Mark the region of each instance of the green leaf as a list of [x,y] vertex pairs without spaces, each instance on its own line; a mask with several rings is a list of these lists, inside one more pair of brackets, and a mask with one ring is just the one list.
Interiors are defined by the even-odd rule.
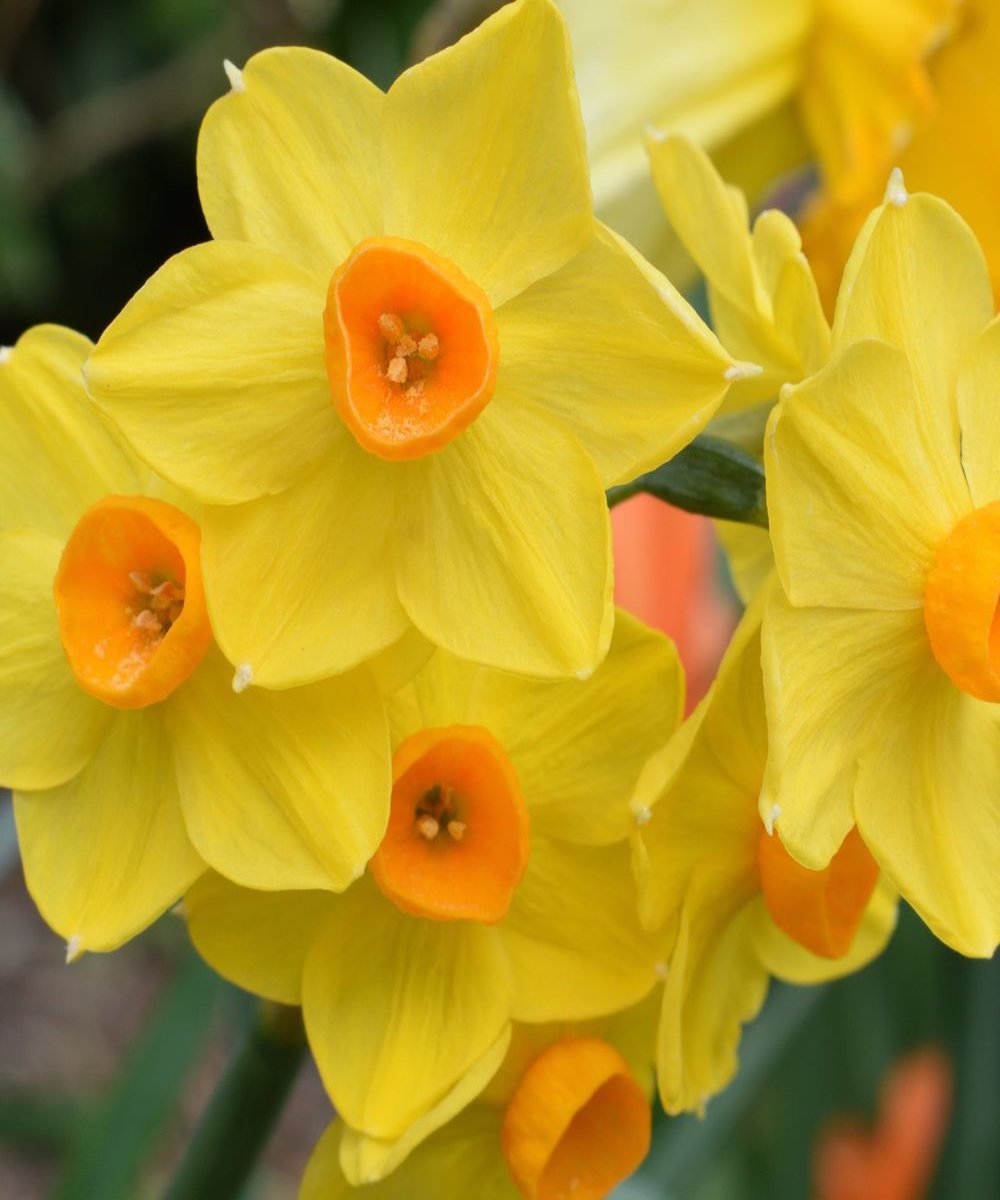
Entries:
[[766,528],[768,524],[765,494],[764,468],[760,461],[729,441],[709,435],[701,435],[668,462],[626,484],[609,490],[608,499],[610,507],[639,493],[645,492],[684,510],[717,518],[751,524]]

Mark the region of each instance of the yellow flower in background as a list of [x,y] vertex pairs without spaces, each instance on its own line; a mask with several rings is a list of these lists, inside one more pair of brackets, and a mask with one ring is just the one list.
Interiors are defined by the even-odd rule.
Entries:
[[339,1146],[344,1170],[354,1183],[380,1177],[480,1091],[505,1055],[512,1021],[582,1020],[612,1013],[640,1001],[657,982],[657,941],[641,930],[629,858],[630,796],[643,763],[681,719],[683,682],[675,651],[666,640],[619,612],[610,655],[587,683],[529,681],[462,662],[440,651],[389,705],[394,749],[392,815],[369,874],[341,896],[306,892],[271,895],[240,889],[213,875],[196,885],[185,901],[192,940],[206,959],[225,977],[272,1000],[302,1005],[309,1040],[328,1091],[346,1127]]
[[674,290],[593,219],[582,128],[563,24],[550,0],[524,0],[506,7],[460,43],[404,73],[385,96],[344,64],[311,50],[274,49],[253,57],[203,121],[198,154],[199,189],[214,242],[185,251],[158,271],[105,333],[88,365],[89,390],[146,460],[205,502],[203,556],[207,599],[219,643],[247,681],[283,686],[339,672],[386,648],[412,627],[458,656],[537,676],[587,675],[606,652],[613,617],[608,520],[603,490],[667,459],[704,427],[739,369]]
[[[996,87],[995,72],[1000,52],[1000,8],[991,0],[963,0],[957,32],[934,59],[932,69],[935,100],[933,111],[915,129],[912,139],[894,155],[892,162],[901,168],[911,188],[940,195],[970,224],[982,246],[989,264],[995,297],[1000,298],[1000,225],[995,218],[1000,202],[1000,160],[995,133],[1000,117],[1000,89]],[[881,199],[883,180],[874,179],[869,189],[846,199],[821,195],[803,216],[803,239],[821,286],[825,304],[832,311],[845,262],[865,218]]]
[[645,766],[632,802],[637,819],[634,848],[643,923],[659,932],[671,949],[658,1032],[657,1066],[660,1098],[668,1113],[699,1109],[735,1075],[741,1025],[756,1015],[764,1001],[770,976],[798,984],[813,983],[849,974],[881,952],[895,925],[895,896],[854,829],[848,832],[825,870],[807,871],[792,859],[777,833],[765,830],[757,807],[768,751],[760,657],[761,595],[744,617],[733,638],[713,687],[675,737]]
[[854,824],[887,876],[938,936],[961,953],[989,956],[1000,937],[1000,882],[994,851],[1000,834],[1000,667],[995,616],[1000,585],[1000,425],[997,419],[1000,343],[986,263],[971,231],[944,202],[928,195],[908,196],[898,174],[890,184],[886,203],[870,217],[848,264],[836,315],[833,360],[816,376],[789,390],[772,415],[766,442],[768,502],[776,563],[784,591],[774,593],[765,618],[763,650],[771,749],[762,801],[764,815],[781,808],[775,825],[792,854],[805,866],[824,868]]
[[366,671],[294,691],[235,696],[230,685],[233,670],[213,644],[201,584],[197,514],[137,462],[85,396],[80,373],[91,343],[69,330],[42,325],[0,355],[0,444],[3,462],[0,543],[0,781],[14,789],[14,808],[27,885],[44,918],[69,942],[70,955],[114,948],[160,916],[209,865],[250,887],[344,888],[360,874],[385,829],[390,781],[386,717],[376,686]]
[[929,112],[933,96],[924,61],[950,30],[957,0],[626,0],[612,6],[596,0],[559,0],[573,41],[598,211],[615,227],[650,253],[662,236],[662,223],[648,178],[641,140],[646,125],[686,135],[720,159],[727,177],[737,179],[754,194],[791,167],[815,158],[825,187],[838,196],[857,196],[873,183],[882,188],[895,151],[912,126]]
[[[563,1200],[601,1200],[639,1165],[648,1150],[652,1116],[649,1096],[652,1090],[651,1051],[655,1029],[656,1006],[648,1001],[614,1016],[595,1021],[514,1027],[508,1053],[486,1088],[471,1105],[424,1141],[390,1176],[364,1187],[363,1195],[374,1200],[439,1200],[440,1196],[482,1197],[486,1200]],[[345,1200],[358,1194],[341,1167],[341,1144],[346,1132],[342,1124],[334,1121],[320,1140],[306,1169],[299,1200]]]

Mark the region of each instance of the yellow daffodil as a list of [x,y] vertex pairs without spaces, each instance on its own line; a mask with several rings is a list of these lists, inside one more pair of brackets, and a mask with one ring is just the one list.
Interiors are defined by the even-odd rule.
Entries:
[[[740,190],[725,183],[707,154],[684,136],[648,131],[647,142],[654,180],[671,226],[705,277],[711,321],[724,347],[737,358],[760,365],[759,372],[734,383],[711,430],[728,437],[733,426],[752,428],[754,435],[748,449],[760,456],[766,414],[784,384],[797,382],[821,369],[829,357],[830,333],[811,268],[802,252],[799,235],[792,221],[780,211],[769,210],[759,215],[750,229],[746,198]],[[727,522],[715,522],[728,556],[734,581],[743,599],[748,603],[774,567],[767,531]]]
[[654,247],[662,225],[648,180],[641,142],[645,125],[685,134],[718,157],[728,178],[738,178],[755,192],[778,173],[811,157],[817,159],[824,185],[836,196],[856,196],[887,177],[893,154],[911,126],[932,108],[932,92],[924,60],[950,30],[957,0],[624,0],[613,6],[597,0],[559,0],[573,39],[598,209],[609,221],[644,249]]
[[90,392],[156,470],[205,501],[203,555],[207,598],[219,643],[247,680],[283,686],[349,668],[392,643],[411,626],[461,657],[537,676],[586,675],[606,652],[612,619],[609,532],[603,489],[669,458],[706,423],[739,370],[675,291],[593,218],[582,131],[563,24],[550,0],[518,0],[454,46],[402,74],[385,96],[344,64],[308,49],[269,49],[230,73],[233,88],[207,114],[198,144],[198,183],[213,242],[180,253],[150,280],[103,336],[87,368]]
[[[650,1142],[652,1077],[651,1060],[656,1008],[649,1001],[611,1017],[589,1022],[515,1026],[507,1054],[493,1078],[474,1103],[425,1140],[393,1174],[364,1187],[363,1196],[372,1200],[438,1200],[442,1197],[484,1197],[490,1200],[549,1200],[601,1200],[643,1160]],[[344,1125],[335,1121],[321,1138],[306,1169],[299,1200],[348,1200],[358,1195],[341,1166]]]
[[390,785],[387,726],[381,699],[367,671],[289,692],[235,696],[230,685],[232,669],[212,642],[201,583],[197,516],[133,457],[85,396],[80,373],[91,344],[80,335],[53,326],[36,328],[0,354],[0,420],[3,582],[0,586],[0,781],[11,787],[27,884],[45,919],[69,941],[70,955],[114,948],[171,906],[209,864],[249,887],[344,888],[360,874],[385,829]]
[[996,402],[1000,347],[988,271],[975,237],[947,204],[929,195],[908,196],[898,173],[890,183],[886,203],[870,217],[847,266],[835,323],[833,358],[820,374],[789,390],[772,415],[766,446],[768,501],[776,561],[784,591],[774,596],[765,620],[763,645],[771,747],[761,812],[781,811],[775,824],[791,853],[807,867],[824,868],[854,824],[886,874],[939,937],[964,954],[991,955],[1000,936],[1000,877],[995,860],[1000,828],[1000,669],[995,616],[1000,580],[1000,432]]
[[[955,34],[934,59],[932,73],[935,96],[933,111],[914,128],[912,140],[898,148],[892,162],[901,168],[911,189],[932,192],[947,200],[971,226],[983,248],[990,268],[995,297],[1000,297],[1000,225],[995,218],[1000,201],[1000,158],[994,133],[1000,118],[1000,92],[993,77],[1000,52],[1000,9],[993,0],[962,0],[959,25]],[[828,308],[832,311],[844,265],[854,241],[869,212],[879,204],[885,180],[876,178],[861,192],[846,198],[822,193],[804,214],[803,237]]]
[[629,797],[643,763],[680,719],[683,683],[672,644],[619,612],[610,655],[589,681],[529,681],[462,662],[440,650],[389,706],[394,748],[392,814],[369,874],[341,896],[311,892],[271,895],[241,889],[213,875],[197,885],[185,901],[192,938],[204,957],[230,980],[271,999],[302,1006],[309,1039],[331,1099],[346,1124],[340,1159],[353,1183],[378,1177],[482,1089],[506,1053],[511,1021],[586,1020],[638,1002],[656,983],[656,941],[641,930],[629,860]]
[[742,619],[711,690],[676,736],[644,769],[632,803],[637,822],[634,845],[644,923],[671,945],[658,1037],[659,1092],[666,1111],[701,1110],[711,1096],[726,1086],[736,1071],[741,1024],[759,1012],[772,975],[792,983],[813,983],[853,972],[881,951],[895,924],[895,895],[854,829],[848,829],[830,863],[822,870],[808,871],[793,860],[776,832],[766,831],[757,807],[768,751],[760,657],[760,616],[764,592]]

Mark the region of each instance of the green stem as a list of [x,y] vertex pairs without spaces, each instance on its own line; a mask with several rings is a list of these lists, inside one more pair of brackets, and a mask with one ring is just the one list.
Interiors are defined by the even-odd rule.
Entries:
[[237,1200],[253,1170],[295,1080],[305,1054],[306,1045],[300,1010],[272,1004],[264,1004],[245,1042],[227,1068],[203,1116],[164,1200]]
[[624,485],[608,489],[608,502],[611,507],[643,491],[684,510],[723,519],[767,527],[764,468],[758,459],[726,440],[709,435],[701,435],[668,462]]

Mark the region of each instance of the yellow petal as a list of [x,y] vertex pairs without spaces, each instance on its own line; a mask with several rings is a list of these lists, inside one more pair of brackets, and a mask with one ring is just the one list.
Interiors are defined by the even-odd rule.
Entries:
[[330,909],[331,898],[328,892],[312,891],[262,892],[242,888],[210,870],[197,881],[184,898],[183,910],[191,940],[202,957],[224,978],[254,994],[289,1006],[302,1004],[302,980],[306,955]]
[[77,952],[114,949],[147,926],[179,898],[205,868],[191,845],[183,823],[170,746],[161,713],[155,708],[116,713],[102,744],[87,767],[72,781],[47,791],[15,793],[15,814],[27,887],[44,918]]
[[736,1072],[742,1024],[753,1018],[762,1007],[768,988],[768,973],[757,957],[753,933],[754,905],[726,897],[707,904],[692,896],[684,906],[676,949],[672,958],[664,991],[657,1051],[659,1093],[664,1107],[670,1115],[685,1111],[703,1111],[708,1100],[726,1086]]
[[789,391],[772,416],[764,446],[772,543],[782,583],[794,604],[894,610],[922,607],[926,576],[937,544],[971,507],[959,465],[955,479],[948,475],[959,442],[950,447],[931,441],[919,415],[919,393],[902,355],[888,347],[869,342],[851,346],[818,375]]
[[353,1184],[367,1184],[383,1178],[392,1172],[410,1155],[412,1151],[477,1097],[496,1072],[504,1058],[511,1041],[511,1029],[507,1026],[487,1053],[470,1068],[446,1096],[410,1126],[400,1138],[393,1140],[372,1138],[345,1125],[340,1146],[340,1163],[346,1178]]
[[994,320],[974,345],[959,377],[958,386],[958,409],[962,432],[961,451],[962,467],[976,508],[985,506],[1000,497],[1000,423],[996,398],[996,384],[1000,374],[1000,320]]
[[4,455],[2,518],[4,526],[42,530],[63,541],[87,507],[110,493],[131,493],[139,490],[139,468],[111,428],[85,396],[82,371],[91,346],[86,338],[60,326],[38,326],[23,334],[14,347],[0,356],[0,441]]
[[546,414],[524,405],[508,410],[498,396],[469,429],[445,450],[401,470],[396,546],[398,594],[413,623],[428,639],[459,656],[508,670],[539,676],[588,675],[602,659],[609,644],[612,625],[610,527],[604,494],[594,465],[572,437]]
[[[386,1178],[366,1186],[363,1193],[365,1200],[439,1200],[443,1197],[474,1197],[484,1200],[523,1200],[508,1172],[500,1150],[501,1112],[492,1109],[474,1106],[464,1112],[416,1149],[402,1165]],[[342,1122],[334,1122],[327,1129],[313,1153],[303,1179],[299,1200],[356,1200],[357,1190],[346,1179],[340,1164],[342,1139],[348,1135]]]
[[725,553],[733,584],[740,599],[745,604],[749,604],[757,593],[764,585],[774,569],[774,558],[770,535],[767,530],[739,523],[719,520],[714,522],[715,531]]
[[198,179],[201,201],[213,238],[254,241],[296,262],[310,272],[328,278],[357,242],[381,231],[379,147],[383,94],[352,68],[330,56],[311,49],[281,46],[254,55],[239,73],[227,66],[233,89],[213,104],[202,123],[198,144]]
[[[929,657],[922,608],[900,612],[860,612],[830,609],[795,609],[777,588],[769,600],[763,627],[762,652],[770,747],[764,786],[760,797],[761,815],[768,824],[777,819],[783,843],[796,860],[811,869],[825,868],[854,823],[854,788],[858,755],[883,739],[888,712],[913,681]],[[862,829],[862,835],[880,864],[885,866]]]
[[439,922],[410,917],[391,906],[366,878],[335,902],[334,913],[309,952],[304,973],[303,1008],[310,1043],[330,1098],[347,1123],[361,1132],[383,1139],[396,1138],[451,1091],[462,1075],[490,1050],[505,1028],[510,1012],[510,973],[496,929],[469,922]]
[[206,862],[238,884],[266,890],[316,888],[344,889],[361,874],[385,831],[391,782],[387,725],[380,696],[369,673],[361,671],[300,688],[274,692],[252,686],[240,695],[232,690],[233,667],[215,651],[166,705],[185,817],[191,839]]
[[779,929],[769,915],[762,896],[754,902],[757,912],[754,921],[754,931],[758,955],[769,973],[787,982],[804,985],[820,983],[855,972],[877,957],[885,947],[895,928],[898,899],[897,892],[882,875],[863,916],[849,952],[839,958],[821,957],[810,952]]
[[533,836],[528,867],[500,931],[514,971],[514,1019],[526,1021],[576,1020],[606,1014],[639,1001],[655,983],[660,942],[644,932],[639,925],[635,887],[630,870],[628,848],[623,844],[601,847],[571,845],[540,836]]
[[478,712],[513,760],[531,817],[533,832],[585,844],[604,845],[628,838],[633,820],[628,804],[642,764],[667,739],[683,715],[684,675],[673,644],[619,609],[609,655],[588,681],[532,682],[502,673],[482,671],[475,697]]
[[525,0],[505,7],[454,46],[403,73],[386,97],[383,158],[386,232],[423,242],[453,261],[488,294],[494,307],[560,267],[582,248],[592,228],[591,199],[582,126],[563,22],[549,0]]
[[0,776],[6,786],[22,789],[48,788],[68,781],[86,765],[102,742],[113,711],[84,693],[75,682],[61,644],[51,586],[63,547],[45,533],[0,531],[0,560],[4,565],[0,580]]
[[760,664],[761,599],[747,612],[732,639],[712,686],[684,727],[658,758],[655,772],[648,768],[632,805],[639,816],[634,835],[644,852],[638,856],[642,919],[649,929],[675,923],[693,878],[721,893],[749,898],[758,888],[756,850],[760,827],[757,800],[767,754],[767,734]]
[[872,853],[895,886],[939,938],[962,954],[990,957],[1000,942],[1000,882],[995,853],[1000,833],[1000,708],[957,691],[928,654],[922,671],[915,671],[893,690],[891,703],[879,717],[877,734],[860,749],[855,804],[859,831]]
[[[960,474],[958,418],[954,393],[955,380],[972,344],[995,314],[988,271],[980,248],[968,227],[946,203],[928,194],[904,198],[905,192],[873,214],[861,233],[845,270],[834,326],[835,348],[863,338],[879,338],[905,352],[918,394],[914,418],[924,444],[934,449],[940,469],[932,485],[946,496],[955,497]],[[890,407],[896,411],[902,407],[897,400]]]
[[728,355],[666,278],[641,269],[632,256],[610,232],[599,226],[586,245],[569,263],[507,303],[496,313],[502,353],[499,384],[510,403],[526,401],[556,413],[573,431],[597,465],[605,487],[624,482],[670,458],[706,425],[720,404],[728,386],[724,373],[732,364]]
[[285,488],[345,435],[334,414],[323,358],[322,314],[325,304],[325,284],[262,246],[221,241],[193,247],[172,258],[140,290],[102,336],[87,364],[88,390],[138,451],[159,473],[208,502],[235,503]]
[[249,666],[252,682],[270,688],[305,683],[349,669],[396,643],[411,626],[396,596],[390,538],[395,516],[389,466],[373,458],[346,437],[339,440],[333,452],[299,483],[285,492],[244,505],[208,509],[204,516],[202,554],[209,608],[219,645],[232,663]]

